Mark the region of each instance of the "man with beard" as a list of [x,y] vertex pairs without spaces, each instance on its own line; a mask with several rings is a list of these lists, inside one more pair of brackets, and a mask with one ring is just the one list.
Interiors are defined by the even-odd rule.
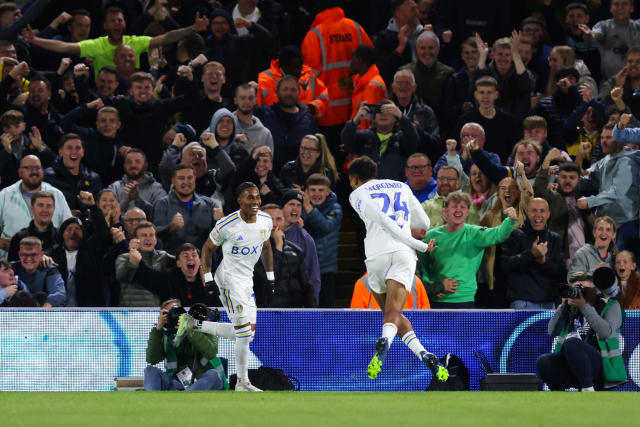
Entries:
[[298,105],[300,90],[297,77],[286,75],[278,82],[277,87],[278,102],[269,106],[254,108],[254,113],[271,132],[273,137],[274,149],[273,169],[275,174],[279,174],[282,165],[288,161],[295,159],[298,154],[300,142],[305,135],[318,133],[317,125],[313,117],[305,108]]
[[237,87],[235,93],[234,102],[237,106],[237,110],[232,113],[237,119],[238,126],[236,140],[241,141],[250,153],[254,147],[265,145],[269,147],[273,153],[273,138],[270,130],[266,128],[258,118],[253,115],[253,109],[257,104],[255,87],[249,84],[244,84]]
[[158,236],[162,238],[166,250],[170,253],[174,253],[178,246],[183,243],[191,243],[199,247],[203,245],[207,237],[207,230],[211,230],[215,222],[222,217],[221,205],[209,198],[195,193],[196,178],[194,169],[191,165],[179,164],[174,171],[172,179],[172,189],[169,194],[156,202],[153,211],[153,221],[157,228]]
[[589,224],[586,218],[586,212],[581,212],[577,207],[577,196],[580,174],[580,167],[572,162],[563,162],[558,165],[557,180],[557,189],[550,188],[550,166],[552,161],[563,161],[564,157],[558,149],[554,148],[546,156],[537,174],[533,184],[534,196],[542,198],[548,202],[550,210],[550,216],[548,220],[548,228],[559,235],[563,243],[565,266],[569,268],[574,253],[586,243],[585,236],[590,234],[587,228]]
[[143,263],[139,263],[134,279],[150,291],[159,295],[161,300],[172,298],[181,299],[186,307],[191,307],[198,302],[210,307],[218,307],[222,305],[218,296],[219,292],[214,284],[205,284],[200,274],[200,267],[201,263],[199,250],[192,243],[185,243],[180,245],[176,251],[176,265],[167,270],[154,270]]
[[80,135],[73,133],[68,133],[61,138],[58,151],[60,156],[54,161],[53,165],[45,170],[45,180],[57,188],[61,190],[64,195],[68,205],[72,209],[82,210],[87,207],[82,203],[78,197],[81,191],[88,191],[95,195],[102,189],[102,183],[100,177],[94,172],[89,169],[82,161],[84,157],[84,145]]
[[43,250],[47,251],[54,247],[57,242],[57,236],[58,232],[57,228],[53,226],[52,221],[55,209],[55,201],[54,197],[51,193],[44,191],[37,191],[32,195],[30,210],[33,218],[27,226],[12,236],[9,250],[8,261],[14,261],[18,260],[19,243],[24,237],[31,236],[36,237],[41,240]]
[[48,183],[43,182],[43,170],[40,160],[34,155],[28,155],[21,160],[18,172],[21,179],[14,184],[0,191],[0,227],[2,231],[0,238],[0,258],[6,258],[12,236],[22,229],[29,226],[29,222],[33,217],[29,208],[33,194],[38,191],[46,191],[52,194],[55,200],[55,209],[52,220],[53,226],[58,227],[72,214],[62,192]]
[[192,166],[196,175],[196,193],[209,197],[215,196],[217,200],[222,200],[222,195],[228,186],[236,168],[229,155],[218,143],[214,135],[207,132],[201,136],[202,144],[195,141],[188,143],[186,137],[181,133],[176,134],[171,145],[165,151],[159,168],[160,180],[166,190],[170,189],[171,177],[178,163]]
[[148,165],[146,157],[143,151],[133,148],[124,156],[124,174],[121,180],[115,181],[107,187],[114,192],[119,203],[121,211],[125,212],[133,207],[137,207],[141,209],[149,216],[151,216],[154,203],[161,198],[166,196],[166,192],[160,183],[156,181],[151,173],[147,171]]

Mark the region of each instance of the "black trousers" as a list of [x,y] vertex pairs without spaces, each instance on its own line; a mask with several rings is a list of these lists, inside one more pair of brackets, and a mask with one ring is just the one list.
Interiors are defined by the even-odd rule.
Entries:
[[537,359],[537,370],[538,374],[548,386],[552,390],[565,390],[568,388],[585,388],[594,386],[599,389],[602,382],[602,360],[599,351],[592,345],[577,338],[569,338],[565,342],[560,353],[545,353]]

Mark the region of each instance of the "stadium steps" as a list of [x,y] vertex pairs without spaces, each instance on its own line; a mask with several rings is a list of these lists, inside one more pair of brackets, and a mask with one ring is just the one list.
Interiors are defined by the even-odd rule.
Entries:
[[358,251],[357,238],[354,225],[349,217],[345,215],[339,235],[338,254],[338,273],[336,274],[335,297],[335,308],[348,308],[350,304],[354,284],[361,275],[363,270],[363,264],[359,256]]

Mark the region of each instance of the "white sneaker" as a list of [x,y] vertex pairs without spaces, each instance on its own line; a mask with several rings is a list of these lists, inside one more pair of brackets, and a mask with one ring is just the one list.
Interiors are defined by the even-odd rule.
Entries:
[[248,381],[244,382],[237,382],[235,387],[235,391],[246,392],[262,392],[262,390],[258,388],[253,385]]

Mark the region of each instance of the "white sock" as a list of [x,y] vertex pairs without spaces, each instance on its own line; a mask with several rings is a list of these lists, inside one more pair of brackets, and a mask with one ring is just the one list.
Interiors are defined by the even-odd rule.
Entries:
[[582,392],[595,392],[595,390],[593,386],[589,387],[586,387],[581,389]]
[[415,334],[416,333],[412,330],[405,334],[402,338],[402,340],[409,348],[418,358],[422,359],[421,353],[426,351]]
[[392,342],[397,334],[397,327],[394,323],[388,322],[389,323],[384,323],[382,329],[382,337],[383,337],[387,338],[389,346],[390,347]]
[[249,382],[248,373],[248,364],[249,346],[252,335],[251,325],[249,325],[239,329],[235,329],[235,355],[237,378],[237,382]]
[[231,340],[235,342],[236,336],[233,324],[229,323],[214,322],[206,321],[202,321],[197,329],[202,332],[207,334],[219,336]]

